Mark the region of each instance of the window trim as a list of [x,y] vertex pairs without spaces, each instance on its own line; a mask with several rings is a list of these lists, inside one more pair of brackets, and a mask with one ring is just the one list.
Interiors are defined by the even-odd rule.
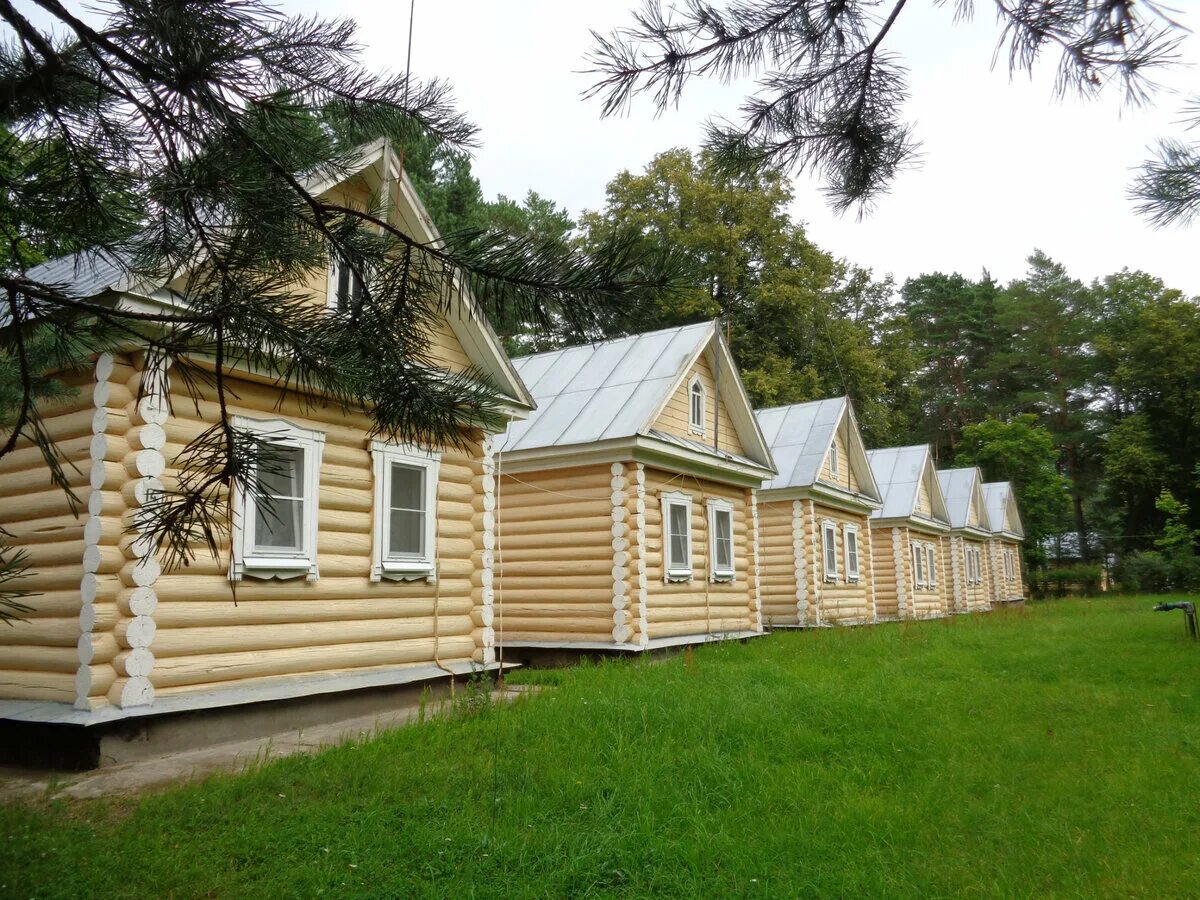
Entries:
[[831,475],[836,478],[840,477],[840,463],[837,443],[836,438],[831,443],[830,448],[828,453],[829,469]]
[[920,542],[912,541],[910,544],[910,555],[912,559],[914,583],[915,588],[923,588],[927,586],[927,578],[925,572],[925,559],[923,546]]
[[[707,499],[709,538],[710,567],[710,581],[715,582],[722,582],[733,581],[736,575],[736,560],[734,530],[733,504],[729,500],[718,498]],[[716,518],[718,513],[726,513],[729,517],[730,551],[730,564],[728,569],[718,569],[716,546],[717,537]]]
[[[706,435],[707,406],[707,391],[701,377],[697,374],[689,381],[687,394],[689,414],[689,433],[697,434],[701,436]],[[698,423],[694,417],[693,397],[696,393],[700,397],[700,414]]]
[[938,582],[937,578],[935,549],[934,544],[927,541],[924,545],[924,550],[926,557],[926,583],[929,588],[936,589]]
[[[293,554],[263,554],[255,552],[255,520],[257,501],[253,491],[235,487],[234,494],[229,577],[230,581],[241,581],[244,577],[289,579],[304,576],[311,582],[319,579],[317,536],[320,472],[326,433],[301,427],[281,418],[259,419],[235,415],[230,422],[235,429],[252,433],[282,447],[299,448],[304,452],[302,523],[300,530],[301,550]],[[255,477],[253,467],[249,476],[251,480]]]
[[[350,310],[341,310],[338,305],[337,284],[340,276],[341,262],[334,253],[331,257],[327,278],[326,309],[332,312],[344,312]],[[352,270],[350,274],[351,283],[351,303],[353,303],[353,295],[352,290],[355,274]],[[360,298],[361,291],[365,290],[365,285],[360,278]]]
[[[858,583],[861,579],[861,546],[859,526],[849,523],[843,523],[843,550],[845,558],[846,579],[848,583]],[[851,567],[850,536],[854,537],[854,565]]]
[[[694,575],[692,532],[692,507],[693,499],[690,494],[680,491],[670,491],[660,493],[660,500],[662,520],[662,543],[664,582],[690,582]],[[686,567],[672,564],[671,553],[670,507],[679,505],[685,507],[687,527],[685,534],[687,550]]]
[[[370,446],[373,468],[373,513],[372,552],[370,581],[377,582],[383,579],[408,581],[424,579],[435,582],[438,554],[437,541],[438,493],[441,453],[406,444],[398,444],[372,439]],[[388,501],[394,464],[418,467],[425,471],[424,498],[427,515],[424,524],[424,545],[427,553],[421,557],[389,557],[387,553],[388,535]]]
[[[822,566],[825,583],[836,583],[838,579],[838,556],[836,548],[836,523],[831,519],[823,519],[821,528],[822,536],[821,546],[822,556]],[[832,555],[833,566],[831,571],[829,563]],[[832,554],[829,552],[832,547]]]

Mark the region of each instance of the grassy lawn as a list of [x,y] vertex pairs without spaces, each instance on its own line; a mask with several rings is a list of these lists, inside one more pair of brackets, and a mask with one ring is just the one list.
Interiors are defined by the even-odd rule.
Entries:
[[1194,895],[1200,878],[1200,650],[1186,639],[1181,614],[1152,614],[1150,598],[1048,602],[1027,610],[907,625],[779,634],[743,645],[713,646],[658,664],[627,662],[526,674],[550,689],[512,707],[425,723],[380,738],[119,804],[95,802],[0,808],[0,896],[385,894],[405,896],[886,895]]

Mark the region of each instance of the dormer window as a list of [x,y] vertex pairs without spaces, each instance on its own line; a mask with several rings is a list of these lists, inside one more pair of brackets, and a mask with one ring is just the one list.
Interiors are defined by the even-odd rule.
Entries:
[[363,293],[363,281],[359,274],[343,260],[335,257],[330,270],[327,298],[327,307],[333,311],[346,312],[356,309],[360,305]]
[[839,457],[837,444],[833,443],[830,448],[829,455],[829,467],[831,475],[835,477],[839,476]]
[[689,388],[689,431],[703,435],[705,431],[706,409],[706,391],[701,379],[697,375],[691,382]]

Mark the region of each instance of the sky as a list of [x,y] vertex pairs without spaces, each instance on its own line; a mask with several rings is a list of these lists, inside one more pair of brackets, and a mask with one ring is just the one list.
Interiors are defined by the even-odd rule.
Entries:
[[[1176,67],[1156,74],[1162,88],[1152,108],[1126,108],[1115,93],[1098,100],[1056,99],[1052,89],[1056,57],[1047,58],[1032,75],[1010,75],[1005,61],[991,65],[999,31],[989,0],[975,0],[979,12],[971,23],[954,22],[954,4],[922,0],[908,4],[887,42],[909,65],[911,97],[904,111],[922,145],[921,166],[901,174],[868,216],[837,215],[827,207],[815,176],[794,172],[795,200],[790,211],[815,243],[837,256],[898,280],[932,270],[977,276],[985,269],[1002,282],[1021,276],[1035,247],[1063,263],[1075,277],[1088,280],[1125,268],[1146,270],[1189,294],[1200,295],[1200,226],[1154,230],[1135,215],[1125,193],[1133,172],[1158,137],[1186,135],[1178,121],[1188,91],[1197,92],[1200,37],[1186,33]],[[452,83],[460,111],[481,128],[472,166],[486,195],[522,198],[530,188],[575,213],[603,206],[606,184],[621,170],[639,171],[658,153],[678,146],[697,148],[708,116],[733,116],[749,85],[692,80],[679,107],[657,117],[648,97],[635,101],[627,116],[602,120],[598,101],[581,97],[594,79],[585,72],[592,28],[604,32],[630,22],[630,10],[643,0],[415,0],[412,71],[422,78],[439,77]],[[288,11],[355,19],[368,67],[403,72],[409,29],[409,0],[279,0]],[[1179,0],[1177,17],[1186,25],[1200,26],[1200,2]]]

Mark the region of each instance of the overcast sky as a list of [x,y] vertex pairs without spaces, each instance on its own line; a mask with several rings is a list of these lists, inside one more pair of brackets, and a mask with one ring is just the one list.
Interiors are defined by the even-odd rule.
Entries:
[[[1170,285],[1200,295],[1200,229],[1152,230],[1134,215],[1124,193],[1132,171],[1156,136],[1179,135],[1179,94],[1163,93],[1152,110],[1124,109],[1116,96],[1097,102],[1053,99],[1051,61],[1032,78],[1010,78],[1003,62],[993,71],[991,62],[997,31],[988,0],[979,0],[980,14],[972,24],[954,24],[951,5],[910,4],[889,43],[910,62],[912,95],[907,112],[923,145],[923,166],[902,175],[868,219],[834,215],[825,205],[815,180],[799,174],[792,214],[822,248],[897,279],[928,271],[958,271],[974,277],[985,267],[1003,281],[1022,274],[1025,257],[1037,246],[1065,264],[1076,277],[1090,279],[1127,266],[1156,273]],[[462,109],[482,130],[473,166],[487,196],[521,197],[531,188],[576,212],[603,205],[605,184],[621,169],[640,170],[656,153],[675,146],[696,147],[706,115],[733,113],[743,92],[734,86],[694,80],[680,108],[656,119],[648,101],[637,103],[625,118],[600,120],[597,103],[579,96],[592,80],[582,72],[591,27],[605,31],[629,21],[629,10],[641,0],[590,0],[586,3],[525,0],[416,0],[413,73],[449,79]],[[311,0],[293,7],[357,19],[371,65],[403,70],[409,4],[403,0]],[[1171,90],[1195,89],[1200,40],[1187,36],[1180,68],[1157,76]]]

